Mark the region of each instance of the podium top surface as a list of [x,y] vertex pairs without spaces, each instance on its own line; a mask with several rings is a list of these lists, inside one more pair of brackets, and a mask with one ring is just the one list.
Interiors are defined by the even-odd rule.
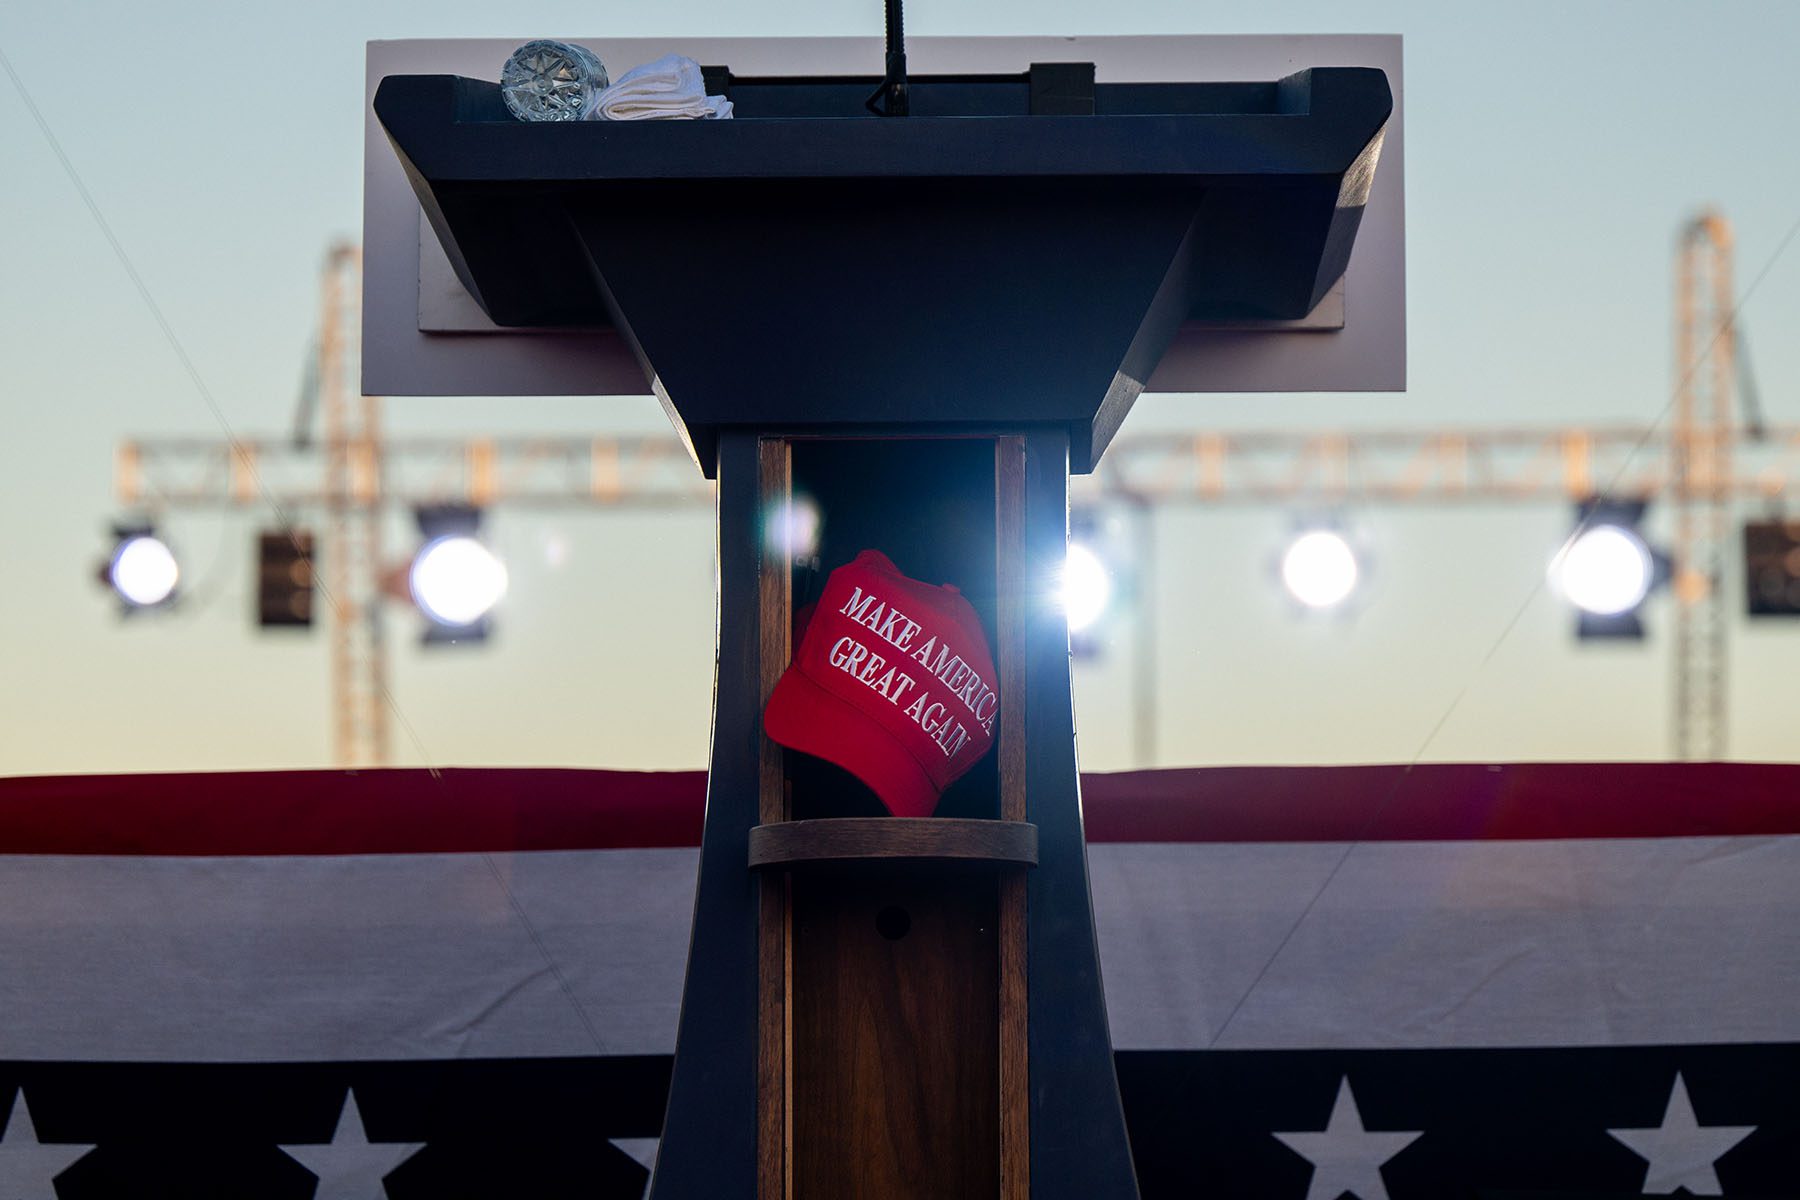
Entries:
[[864,110],[861,102],[878,78],[732,79],[728,84],[737,114],[729,121],[519,122],[505,110],[496,84],[454,75],[393,76],[383,80],[374,99],[377,116],[418,169],[434,182],[851,179],[1131,178],[1135,180],[1342,173],[1344,145],[1354,156],[1392,113],[1387,79],[1379,69],[1319,65],[1280,80],[1232,83],[1096,84],[1089,97],[1094,111],[1086,115],[1031,114],[1025,77],[913,77],[911,116],[886,120]]
[[[1163,391],[1394,390],[1404,387],[1404,294],[1400,45],[1398,37],[916,38],[908,46],[915,84],[912,118],[884,120],[853,116],[868,86],[845,69],[880,70],[880,39],[684,39],[587,42],[617,71],[670,51],[731,68],[738,121],[683,123],[679,130],[599,123],[528,128],[498,118],[490,84],[515,40],[372,42],[369,51],[369,130],[365,198],[365,391],[390,394],[643,394],[650,390],[642,370],[617,333],[583,321],[517,331],[493,323],[450,270],[374,111],[374,90],[391,75],[478,77],[395,81],[405,87],[442,90],[452,118],[435,142],[447,157],[429,166],[443,180],[617,181],[690,178],[753,180],[798,176],[879,179],[1120,176],[1172,179],[1200,168],[1257,174],[1308,114],[1275,81],[1314,65],[1370,66],[1382,72],[1394,99],[1375,180],[1344,281],[1302,318],[1192,320],[1180,330],[1148,386]],[[1028,102],[1022,75],[1032,62],[1092,61],[1098,82],[1094,115],[1011,120]],[[1280,152],[1282,171],[1305,170],[1304,144]],[[1217,137],[1164,136],[1194,121],[1206,121]]]

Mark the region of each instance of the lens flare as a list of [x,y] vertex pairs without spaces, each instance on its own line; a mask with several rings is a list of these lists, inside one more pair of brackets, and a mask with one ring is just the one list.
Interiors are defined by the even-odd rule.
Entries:
[[772,554],[785,559],[809,558],[818,553],[822,519],[817,505],[808,496],[798,494],[771,507],[765,512],[764,527],[765,546]]

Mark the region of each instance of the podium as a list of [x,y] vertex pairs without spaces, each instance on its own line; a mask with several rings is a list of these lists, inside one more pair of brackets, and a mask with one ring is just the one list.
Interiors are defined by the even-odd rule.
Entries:
[[[1069,474],[1092,469],[1183,320],[1303,319],[1344,276],[1393,102],[1382,71],[1321,67],[1263,83],[1096,84],[1090,64],[1036,64],[1023,74],[914,77],[909,117],[877,118],[862,109],[875,78],[707,76],[736,106],[733,121],[523,124],[506,115],[496,85],[452,76],[388,76],[374,108],[460,281],[499,326],[610,327],[624,338],[718,496],[719,642],[709,789],[691,945],[668,1110],[652,1196],[673,1198],[1124,1197],[1137,1195],[1113,1068],[1089,896],[1076,763],[1067,628],[1052,593],[1066,551]],[[995,748],[926,818],[893,819],[849,775],[774,745],[761,731],[762,706],[791,657],[795,611],[815,576],[776,532],[801,500],[819,513],[823,570],[876,547],[916,580],[957,585],[979,614],[1000,676]]]

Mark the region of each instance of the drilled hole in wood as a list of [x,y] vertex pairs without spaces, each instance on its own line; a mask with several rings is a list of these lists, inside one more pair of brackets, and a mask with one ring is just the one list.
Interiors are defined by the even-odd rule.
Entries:
[[904,937],[910,929],[910,916],[906,910],[898,906],[889,906],[882,909],[876,916],[876,929],[887,940],[898,940]]

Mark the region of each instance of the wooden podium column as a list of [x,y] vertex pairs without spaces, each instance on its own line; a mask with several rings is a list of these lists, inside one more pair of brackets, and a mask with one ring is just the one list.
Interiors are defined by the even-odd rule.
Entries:
[[[790,915],[791,879],[769,876],[760,882],[758,931],[757,1152],[757,1193],[761,1200],[778,1200],[792,1195],[790,1168],[793,1144],[791,1095],[793,1086],[790,994],[792,975]],[[791,657],[791,567],[784,556],[777,561],[765,538],[759,581],[760,694],[764,706]],[[782,749],[763,734],[759,739],[758,821],[762,826],[788,820],[789,807]],[[770,504],[785,504],[791,496],[792,467],[790,445],[785,439],[769,438],[758,441],[758,495],[766,513]]]
[[[996,439],[996,534],[998,590],[996,659],[1002,694],[1014,700],[1000,711],[997,747],[1000,779],[1000,814],[1003,821],[1026,821],[1023,605],[1026,584],[1024,534],[1025,440],[1017,435]],[[1023,1200],[1030,1195],[1026,884],[1025,875],[1014,871],[1000,878],[999,938],[1000,1110],[1000,1193],[1004,1200]]]
[[[954,439],[981,456],[993,537],[991,599],[1000,703],[990,813],[981,818],[794,817],[793,791],[780,747],[759,739],[758,829],[752,832],[750,857],[763,868],[758,910],[757,1193],[761,1198],[987,1196],[1023,1200],[1030,1194],[1025,875],[1035,854],[1035,828],[1026,823],[1023,642],[1025,442],[1022,436]],[[765,545],[757,586],[761,692],[765,700],[791,653],[791,575],[785,558]],[[788,502],[794,474],[790,440],[764,436],[757,447],[760,512],[776,512]],[[893,441],[900,458],[931,439]]]

